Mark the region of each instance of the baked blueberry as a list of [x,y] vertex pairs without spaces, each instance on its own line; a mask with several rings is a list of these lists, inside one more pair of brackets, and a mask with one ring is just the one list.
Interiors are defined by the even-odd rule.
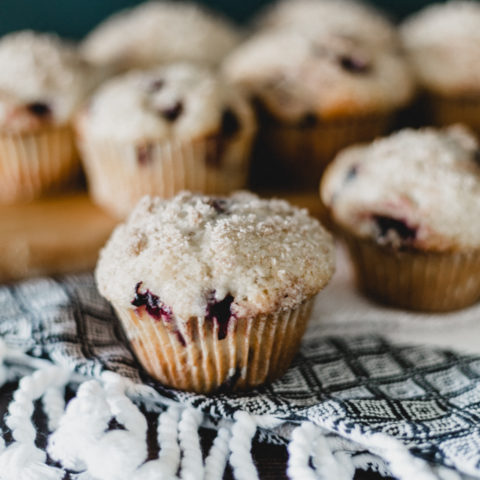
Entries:
[[207,309],[205,318],[210,321],[215,321],[218,325],[218,339],[221,340],[227,336],[229,320],[234,316],[231,311],[231,306],[234,300],[232,295],[228,294],[221,300],[219,301],[215,299],[215,290],[209,294],[208,298]]

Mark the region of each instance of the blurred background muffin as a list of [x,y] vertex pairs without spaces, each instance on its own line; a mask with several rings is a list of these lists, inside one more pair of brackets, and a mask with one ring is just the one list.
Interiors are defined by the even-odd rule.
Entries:
[[266,8],[260,13],[255,21],[257,28],[293,28],[301,31],[304,27],[312,29],[328,30],[336,34],[360,41],[374,46],[396,48],[399,41],[395,26],[386,16],[369,4],[348,0],[280,0]]
[[0,204],[31,200],[63,184],[77,172],[78,158],[75,150],[71,125],[72,118],[86,95],[91,83],[87,66],[83,63],[73,47],[65,44],[56,36],[25,31],[4,36],[0,41]]
[[255,119],[251,107],[235,87],[227,84],[211,71],[198,65],[182,63],[159,67],[146,71],[133,71],[105,83],[95,94],[77,122],[78,140],[93,200],[119,217],[126,215],[142,196],[148,194],[169,197],[184,189],[206,193],[226,193],[246,186],[251,146],[255,130]]
[[324,203],[329,207],[332,218],[348,245],[360,288],[375,298],[392,305],[414,310],[445,311],[461,308],[476,302],[480,297],[480,166],[478,158],[478,145],[474,136],[462,127],[456,126],[441,130],[427,128],[419,130],[406,129],[368,145],[351,147],[340,153],[327,170],[321,184],[321,193]]
[[217,65],[222,59],[240,40],[240,34],[237,28],[227,20],[194,3],[166,1],[151,1],[142,4],[135,8],[117,13],[103,22],[92,31],[81,44],[81,51],[86,59],[95,65],[109,65],[115,70],[125,70],[133,68],[148,68],[159,64],[177,61],[191,61],[212,66]]
[[404,22],[401,29],[403,43],[419,83],[426,93],[427,120],[437,125],[447,125],[458,122],[465,123],[480,134],[480,3],[472,1],[452,1],[445,3],[432,5],[413,15]]
[[370,140],[385,132],[395,111],[410,100],[415,89],[408,66],[396,49],[377,47],[326,28],[305,25],[302,29],[291,28],[269,29],[257,33],[231,53],[225,60],[224,72],[229,79],[243,88],[256,104],[260,123],[259,141],[260,150],[253,166],[252,180],[254,185],[285,185],[296,188],[308,187],[315,188],[325,166],[341,148],[356,142]]

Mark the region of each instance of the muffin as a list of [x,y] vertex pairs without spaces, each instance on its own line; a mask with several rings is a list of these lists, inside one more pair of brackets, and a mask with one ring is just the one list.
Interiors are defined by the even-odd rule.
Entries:
[[207,10],[192,3],[167,1],[149,1],[134,8],[117,13],[102,23],[88,35],[81,45],[81,51],[86,59],[96,65],[108,65],[117,70],[154,67],[160,64],[181,61],[191,61],[211,66],[217,65],[228,51],[240,41],[240,34],[229,22]]
[[258,33],[232,53],[225,61],[224,72],[228,79],[244,88],[254,100],[259,110],[261,128],[259,141],[266,150],[258,161],[256,174],[260,183],[268,183],[272,172],[281,171],[290,186],[304,186],[315,187],[325,166],[339,149],[354,142],[371,140],[385,131],[395,110],[409,101],[413,93],[413,84],[409,70],[403,59],[396,51],[371,47],[366,43],[324,30],[303,28],[303,31],[275,29]]
[[340,35],[360,39],[364,42],[384,48],[397,48],[399,41],[396,29],[389,19],[371,6],[361,2],[346,0],[280,0],[267,8],[259,17],[256,22],[257,27],[264,29],[269,28],[281,29],[290,28],[300,30],[306,26],[321,29],[326,29]]
[[7,35],[0,39],[0,203],[11,203],[30,200],[61,185],[70,179],[79,166],[78,157],[75,151],[71,120],[79,105],[83,101],[89,86],[89,71],[72,47],[64,44],[55,36],[26,31]]
[[169,197],[184,189],[207,193],[226,193],[244,186],[247,178],[251,145],[255,130],[255,118],[250,105],[237,89],[226,83],[206,68],[190,64],[183,63],[159,67],[146,71],[132,71],[106,83],[99,89],[77,120],[78,138],[91,194],[95,202],[121,218],[128,214],[141,197],[147,194]]
[[405,21],[401,28],[403,43],[419,83],[425,91],[427,109],[432,123],[442,126],[458,122],[464,123],[480,134],[480,48],[480,3],[471,1],[452,1],[442,4],[431,5]]
[[477,140],[463,127],[455,126],[440,130],[429,128],[414,130],[406,129],[368,145],[351,147],[340,153],[327,170],[321,184],[321,197],[330,210],[333,220],[346,240],[355,268],[360,289],[382,302],[409,309],[428,311],[449,311],[475,303],[480,297],[480,167]]
[[117,227],[100,256],[96,271],[96,280],[100,293],[113,304],[131,346],[139,361],[151,376],[168,386],[202,393],[248,389],[279,377],[287,368],[297,350],[311,311],[314,297],[328,282],[334,270],[334,249],[331,237],[323,227],[304,210],[296,208],[281,200],[264,200],[246,192],[238,192],[229,197],[210,197],[183,192],[169,200],[146,197],[141,200],[125,223]]

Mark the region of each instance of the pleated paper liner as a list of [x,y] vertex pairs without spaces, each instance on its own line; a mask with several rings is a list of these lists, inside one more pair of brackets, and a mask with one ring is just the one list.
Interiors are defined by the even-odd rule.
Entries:
[[102,140],[86,139],[79,143],[91,195],[95,202],[120,218],[125,217],[144,195],[154,195],[166,198],[171,197],[183,189],[208,194],[224,194],[245,187],[248,173],[252,140],[254,131],[245,129],[236,138],[225,141],[215,135],[190,142],[178,142],[146,143],[143,147],[134,144]]
[[335,120],[312,120],[312,124],[298,125],[283,124],[270,118],[264,118],[259,133],[257,145],[255,162],[252,166],[253,174],[256,178],[252,178],[253,183],[261,187],[283,187],[316,189],[325,168],[340,150],[348,145],[370,141],[386,132],[390,125],[393,115],[384,113],[353,117]]
[[380,302],[405,309],[432,312],[446,312],[467,307],[480,299],[480,249],[463,252],[425,252],[409,250],[397,250],[376,244],[373,240],[357,238],[353,235],[344,233],[344,238],[347,244],[355,269],[359,288],[367,294]]
[[72,129],[66,126],[43,129],[37,132],[26,134],[0,134],[0,203],[7,204],[33,200],[45,193],[55,190],[71,180],[78,171],[79,163],[74,141]]
[[480,94],[462,97],[449,97],[437,95],[428,95],[426,100],[427,104],[427,108],[431,117],[432,123],[439,126],[447,126],[457,123],[461,123],[468,126],[478,135],[480,135]]
[[252,318],[230,319],[225,336],[221,334],[217,322],[203,318],[191,318],[184,324],[153,319],[144,309],[116,309],[130,344],[138,360],[149,374],[163,384],[177,389],[205,393],[217,391],[246,390],[273,380],[279,377],[286,371],[298,349],[313,307],[313,297],[295,309],[270,315],[262,315]]

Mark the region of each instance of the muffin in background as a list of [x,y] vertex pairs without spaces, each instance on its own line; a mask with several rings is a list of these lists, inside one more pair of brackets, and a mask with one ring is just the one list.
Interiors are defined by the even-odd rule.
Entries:
[[0,203],[12,203],[31,200],[68,182],[77,171],[79,165],[71,124],[72,118],[84,99],[91,84],[90,71],[74,49],[53,35],[23,31],[7,35],[0,39]]
[[459,122],[464,123],[480,134],[480,3],[471,1],[450,1],[446,3],[431,5],[413,15],[404,22],[400,31],[404,47],[419,83],[426,93],[426,103],[431,123],[441,126]]
[[480,300],[480,179],[479,149],[476,140],[464,127],[456,126],[440,130],[429,128],[414,130],[406,129],[368,145],[351,147],[341,152],[327,170],[321,184],[321,198],[330,210],[331,217],[347,242],[356,271],[359,287],[369,295],[385,303],[409,309],[428,311],[449,311],[467,306]]
[[101,254],[96,270],[96,280],[100,293],[113,304],[134,353],[149,374],[164,384],[179,389],[204,393],[219,391],[245,390],[275,379],[285,372],[298,348],[311,312],[314,297],[328,282],[334,272],[334,246],[330,234],[304,210],[298,209],[281,200],[264,200],[246,192],[238,192],[230,197],[210,197],[184,192],[169,200],[145,197],[141,200],[125,223],[117,227]]
[[272,172],[281,172],[290,187],[316,187],[324,167],[342,147],[361,141],[368,141],[385,132],[396,109],[408,103],[415,91],[409,68],[396,50],[378,48],[330,31],[305,27],[302,31],[291,29],[271,29],[257,33],[228,56],[222,66],[226,77],[243,88],[254,101],[259,112],[260,123],[259,142],[263,151],[254,164],[254,183],[269,184]]
[[125,10],[113,15],[98,26],[86,37],[81,46],[81,50],[85,58],[90,62],[97,65],[108,65],[117,71],[139,68],[148,68],[167,63],[181,61],[190,61],[212,66],[217,65],[225,55],[230,50],[240,41],[240,35],[237,29],[225,19],[194,3],[167,1],[148,1],[134,8]]
[[258,28],[264,29],[269,28],[281,29],[290,28],[301,30],[305,27],[309,28],[326,29],[336,34],[358,39],[372,46],[378,46],[382,48],[397,48],[399,40],[395,26],[386,16],[372,6],[363,2],[351,0],[280,0],[265,9],[258,17],[255,22]]
[[248,102],[235,87],[229,85],[208,69],[192,64],[182,63],[159,67],[146,71],[131,71],[102,85],[79,117],[77,123],[78,144],[81,151],[90,191],[94,201],[120,218],[126,216],[141,197],[147,194],[169,198],[184,189],[205,193],[226,193],[244,187],[247,179],[251,147],[256,128],[254,114]]

